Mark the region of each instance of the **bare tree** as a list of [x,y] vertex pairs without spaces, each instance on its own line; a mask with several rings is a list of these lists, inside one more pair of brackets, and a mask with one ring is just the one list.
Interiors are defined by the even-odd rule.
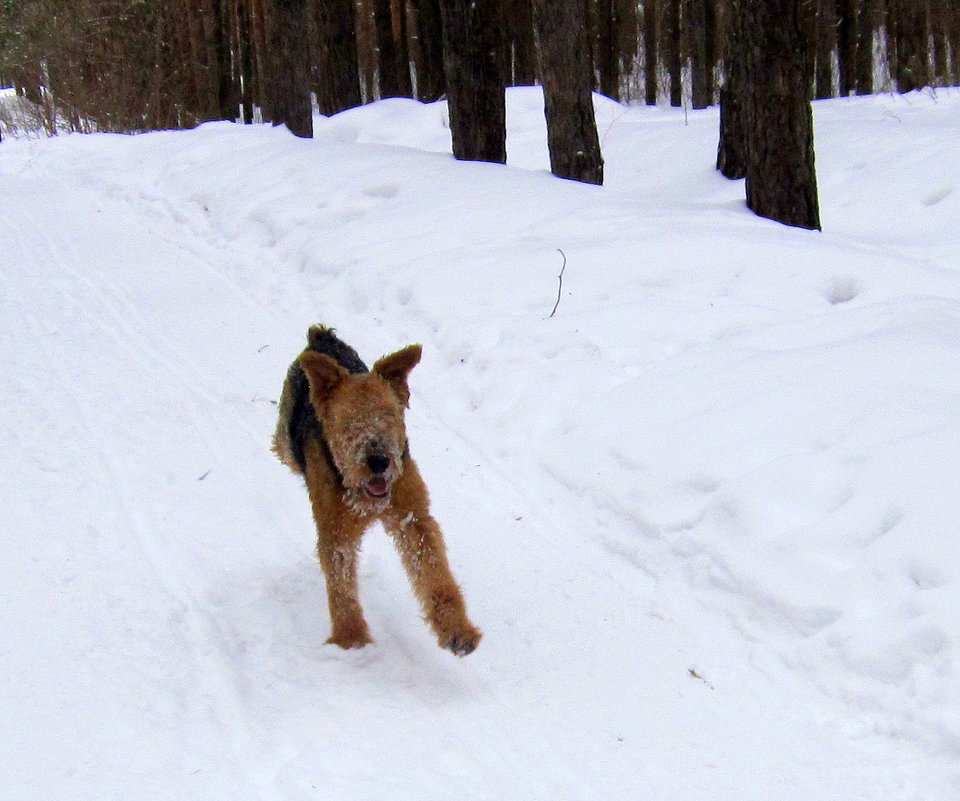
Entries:
[[275,125],[284,124],[294,135],[307,138],[312,137],[312,113],[310,97],[308,27],[306,0],[272,0],[272,12],[270,22],[270,41],[271,69],[270,92],[273,115],[272,120]]
[[898,91],[907,92],[932,84],[929,53],[930,30],[930,0],[888,0],[888,29],[893,45],[893,75]]
[[644,0],[643,9],[644,76],[645,96],[646,105],[656,105],[658,96],[658,82],[657,77],[659,61],[658,42],[659,42],[657,12],[658,6],[658,0]]
[[444,60],[448,97],[453,153],[457,159],[506,163],[506,119],[502,48],[502,29],[499,0],[441,0],[444,49]]
[[392,0],[374,0],[374,15],[377,45],[376,49],[379,80],[380,98],[412,96],[412,88],[409,67],[409,58],[406,40],[406,25],[405,2]]
[[746,188],[747,204],[756,214],[793,226],[810,229],[820,229],[810,93],[808,42],[805,36],[806,25],[800,5],[796,0],[743,0],[744,18],[746,129]]
[[416,95],[419,100],[430,102],[439,100],[445,92],[441,16],[439,0],[411,0],[410,4],[413,12],[415,27],[416,45],[415,49],[416,83]]
[[316,0],[317,44],[316,96],[320,113],[327,116],[361,104],[355,13],[353,0]]
[[682,81],[681,30],[681,10],[682,0],[659,0],[658,4],[661,9],[662,19],[660,48],[666,65],[666,71],[669,77],[670,85],[670,102],[672,106],[679,107],[683,104]]
[[717,169],[727,178],[740,179],[746,176],[746,148],[747,138],[745,114],[745,86],[746,55],[744,37],[744,0],[730,0],[726,23],[724,67],[724,81],[720,91],[720,131],[718,148]]
[[876,13],[875,6],[876,0],[859,0],[859,5],[856,12],[857,20],[855,78],[855,89],[857,94],[872,94],[874,85],[873,74],[875,17]]
[[687,39],[689,43],[689,54],[691,81],[691,104],[694,109],[704,109],[713,103],[714,83],[713,76],[715,64],[714,39],[715,13],[714,0],[685,0]]
[[534,39],[534,29],[532,0],[505,0],[503,7],[505,14],[504,23],[507,31],[508,43],[508,51],[506,55],[508,66],[507,73],[513,85],[533,85],[536,80],[536,49]]
[[591,91],[591,68],[585,45],[587,36],[586,6],[579,1],[548,5],[548,0],[534,0],[534,15],[539,39],[551,168],[553,174],[559,177],[595,184],[603,184],[603,163],[596,126]]

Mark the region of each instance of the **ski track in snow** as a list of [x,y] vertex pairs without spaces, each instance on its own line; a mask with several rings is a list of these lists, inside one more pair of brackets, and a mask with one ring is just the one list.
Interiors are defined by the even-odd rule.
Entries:
[[[949,490],[905,470],[906,495],[886,476],[903,454],[945,466],[957,431],[956,382],[933,386],[957,340],[954,252],[942,235],[925,251],[893,231],[882,246],[856,230],[866,213],[816,244],[815,266],[804,261],[809,241],[739,213],[735,187],[689,171],[690,158],[667,155],[716,119],[699,115],[686,133],[673,116],[600,106],[611,185],[606,196],[541,174],[537,93],[512,93],[513,170],[452,163],[444,156],[440,107],[390,101],[320,122],[315,143],[296,142],[281,132],[221,125],[144,137],[92,137],[0,146],[0,236],[4,257],[4,437],[10,492],[0,508],[9,525],[0,662],[1,711],[13,730],[0,752],[0,798],[492,799],[814,799],[938,801],[959,793],[960,722],[950,630],[934,612],[955,570],[936,571],[935,549],[893,570],[871,543],[943,522],[920,508],[950,509]],[[413,379],[412,448],[427,478],[472,615],[486,632],[479,651],[462,661],[438,650],[422,622],[390,542],[377,530],[365,542],[360,589],[377,644],[356,654],[328,647],[323,581],[312,559],[312,524],[303,487],[266,452],[280,384],[310,322],[332,322],[367,360],[416,339],[427,348]],[[836,408],[826,364],[845,388],[876,393],[890,413],[883,433],[856,424],[864,403]],[[950,202],[958,157],[917,198],[938,216]],[[916,258],[924,259],[926,304],[900,301]],[[917,386],[918,396],[877,379],[882,352]],[[546,321],[556,290],[559,242],[570,260],[557,319]],[[625,154],[644,152],[649,197],[617,183],[639,180]],[[630,126],[659,126],[661,134],[633,140]],[[914,341],[915,370],[896,344]],[[809,587],[777,558],[817,578]]]

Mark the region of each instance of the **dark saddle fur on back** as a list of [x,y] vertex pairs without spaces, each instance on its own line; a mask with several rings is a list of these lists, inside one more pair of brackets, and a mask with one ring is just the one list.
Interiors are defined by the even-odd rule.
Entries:
[[[297,360],[289,368],[280,403],[281,418],[275,449],[284,461],[280,440],[285,439],[290,454],[299,468],[298,472],[304,472],[306,464],[304,445],[308,438],[318,438],[326,447],[321,423],[317,418],[309,396],[309,381]],[[351,373],[358,374],[370,372],[368,368],[354,349],[337,337],[334,329],[323,326],[315,325],[308,330],[308,349],[329,356]],[[328,461],[337,471],[332,459],[327,452]]]

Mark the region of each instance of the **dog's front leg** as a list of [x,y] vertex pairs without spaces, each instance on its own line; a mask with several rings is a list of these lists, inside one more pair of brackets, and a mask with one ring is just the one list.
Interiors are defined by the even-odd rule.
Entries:
[[335,644],[345,649],[358,648],[373,642],[359,600],[357,578],[357,565],[359,546],[359,537],[349,539],[327,535],[340,532],[321,532],[318,541],[318,556],[325,575],[332,630],[328,643]]
[[428,621],[437,636],[439,645],[461,657],[473,652],[483,635],[468,619],[461,591],[451,572],[440,527],[430,514],[427,491],[414,463],[409,459],[394,489],[394,497],[389,510],[383,517],[384,526],[395,542],[408,575]]

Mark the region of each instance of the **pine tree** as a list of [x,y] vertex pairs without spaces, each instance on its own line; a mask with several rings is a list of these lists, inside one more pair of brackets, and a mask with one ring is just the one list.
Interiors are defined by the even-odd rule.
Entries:
[[745,12],[743,42],[746,48],[745,66],[746,186],[747,205],[757,214],[793,226],[810,229],[820,229],[814,153],[812,112],[810,98],[808,43],[804,34],[806,21],[796,0],[742,0]]
[[539,40],[549,148],[552,173],[559,177],[595,184],[603,184],[603,163],[596,126],[591,91],[591,67],[585,46],[587,23],[585,6],[579,2],[553,4],[546,0],[534,0],[534,14]]
[[307,30],[308,24],[306,0],[273,0],[270,24],[270,51],[272,70],[270,85],[271,103],[273,115],[272,120],[275,125],[285,124],[292,133],[301,137],[312,138],[312,115],[309,80],[309,54]]
[[502,20],[499,0],[441,0],[445,67],[453,151],[457,159],[506,163],[506,117],[503,66]]

